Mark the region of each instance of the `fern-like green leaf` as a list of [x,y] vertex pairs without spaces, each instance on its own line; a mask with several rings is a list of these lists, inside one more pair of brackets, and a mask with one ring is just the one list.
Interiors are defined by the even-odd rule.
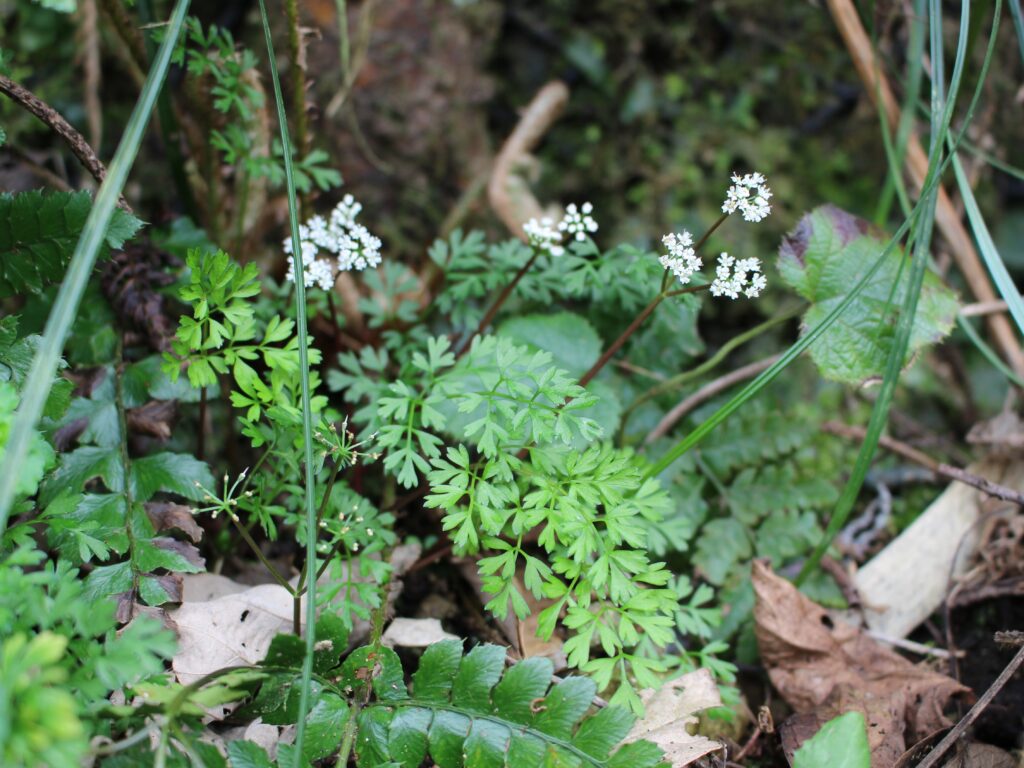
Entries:
[[[92,205],[91,196],[86,192],[48,192],[36,191],[0,195],[0,296],[40,291],[46,286],[61,281]],[[106,232],[106,247],[119,248],[143,226],[141,220],[118,208],[114,213]]]
[[631,729],[635,717],[627,711],[613,706],[588,716],[596,686],[589,678],[573,677],[551,686],[552,664],[545,658],[530,658],[503,673],[505,650],[496,646],[482,644],[463,656],[461,642],[453,640],[433,644],[423,653],[418,671],[413,675],[412,693],[382,701],[363,708],[358,718],[357,763],[361,768],[379,768],[387,764],[416,768],[429,757],[439,768],[550,765],[610,768],[617,766],[647,768],[661,764],[661,751],[649,744],[628,744],[613,755],[613,751]]

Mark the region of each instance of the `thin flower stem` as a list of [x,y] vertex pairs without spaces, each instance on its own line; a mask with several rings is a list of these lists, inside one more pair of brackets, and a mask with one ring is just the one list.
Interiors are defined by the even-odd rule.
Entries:
[[729,216],[729,214],[723,213],[711,226],[697,242],[693,247],[695,251],[699,251],[709,238]]
[[[341,468],[341,463],[337,461],[331,471],[326,488],[317,513],[316,522],[316,527],[314,534],[318,532],[320,524],[323,518],[336,481]],[[295,592],[296,600],[305,592],[305,584],[308,573],[308,569],[303,569],[296,587]],[[317,575],[318,579],[323,571],[323,565]]]
[[603,368],[608,362],[621,348],[625,343],[642,325],[664,299],[676,296],[704,290],[709,286],[704,285],[683,287],[672,291],[661,291],[655,297],[634,319],[612,345],[608,347],[601,356],[579,381],[580,386],[586,386]]
[[270,562],[252,537],[247,529],[241,524],[236,515],[229,513],[228,516],[243,539],[260,561],[268,570],[270,574],[279,585],[286,589],[289,593],[294,595],[294,589]]
[[534,263],[540,252],[535,249],[530,258],[518,271],[512,280],[506,285],[487,311],[476,329],[466,340],[456,356],[456,360],[461,358],[468,350],[474,338],[482,334],[493,320],[497,313],[508,298],[516,286]]
[[636,331],[666,297],[665,292],[659,292],[651,302],[639,313],[625,330],[612,345],[608,347],[598,360],[594,364],[583,376],[578,383],[582,386],[586,386],[603,368],[607,363]]

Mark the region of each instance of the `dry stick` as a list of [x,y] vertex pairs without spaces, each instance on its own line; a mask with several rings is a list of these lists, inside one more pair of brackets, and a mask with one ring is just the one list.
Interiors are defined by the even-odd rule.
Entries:
[[102,138],[103,118],[99,93],[101,81],[100,44],[96,0],[83,0],[79,6],[80,20],[79,33],[81,37],[81,60],[84,76],[84,100],[89,130],[89,139],[94,146],[102,148]]
[[[568,87],[560,81],[553,81],[541,88],[527,107],[516,127],[504,144],[495,161],[492,174],[487,187],[489,201],[498,216],[514,235],[525,241],[524,222],[541,215],[541,206],[525,185],[520,190],[517,198],[513,200],[509,188],[515,166],[533,149],[560,114],[568,99]],[[461,358],[469,348],[474,338],[484,332],[513,290],[536,260],[539,252],[535,249],[533,254],[504,288],[488,309],[477,328],[464,342],[457,355]]]
[[[859,75],[870,97],[883,111],[893,131],[897,129],[900,118],[900,109],[878,61],[852,0],[828,0],[829,9],[849,51]],[[951,247],[952,254],[972,293],[979,302],[995,301],[998,297],[974,247],[973,243],[944,188],[939,185],[936,212],[936,225]],[[986,322],[995,342],[1014,371],[1019,375],[1024,375],[1024,354],[1008,319],[1002,314],[986,315]],[[908,175],[920,190],[927,173],[928,159],[916,135],[911,131],[906,148],[906,165]]]
[[644,443],[649,444],[668,433],[671,429],[680,419],[699,405],[739,382],[755,376],[765,370],[777,361],[781,355],[777,354],[753,363],[743,366],[708,383],[687,397],[667,412],[661,420],[645,439]]
[[1024,662],[1024,647],[1023,645],[1002,672],[983,695],[964,717],[936,746],[916,768],[933,768],[945,754],[963,735],[966,730],[972,725],[1021,666]]
[[[101,184],[105,178],[107,170],[83,136],[75,129],[55,110],[28,90],[4,75],[0,74],[0,91],[34,115],[62,138],[85,169]],[[119,207],[131,213],[130,208],[122,196],[119,200]]]
[[[943,477],[969,485],[990,496],[1019,505],[1024,506],[1024,494],[1006,486],[994,482],[961,468],[940,462],[907,444],[890,437],[882,436],[879,440],[879,445],[890,451],[926,468]],[[866,436],[866,431],[863,427],[852,426],[830,421],[821,426],[824,431],[853,440],[863,440]]]
[[513,234],[525,240],[522,227],[525,222],[541,215],[541,207],[526,185],[517,190],[517,197],[513,199],[509,187],[517,164],[530,153],[560,114],[568,100],[569,94],[567,86],[559,81],[552,81],[541,88],[527,107],[515,129],[504,144],[495,161],[493,172],[487,188],[489,202],[500,219]]

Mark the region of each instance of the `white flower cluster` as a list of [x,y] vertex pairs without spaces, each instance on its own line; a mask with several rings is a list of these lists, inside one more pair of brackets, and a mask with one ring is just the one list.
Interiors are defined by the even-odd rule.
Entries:
[[772,192],[766,184],[766,178],[761,174],[756,172],[741,176],[737,174],[732,175],[732,184],[727,191],[726,198],[722,206],[723,213],[732,214],[738,210],[746,222],[759,222],[768,216],[772,210],[769,201],[772,196]]
[[741,293],[750,298],[756,298],[765,289],[767,282],[761,271],[761,266],[758,258],[751,258],[738,260],[724,252],[719,257],[716,269],[716,278],[712,283],[710,289],[711,294],[716,297],[725,296],[731,299],[737,299]]
[[[363,225],[356,223],[356,218],[363,208],[350,194],[346,194],[331,213],[329,219],[319,215],[314,216],[299,228],[305,287],[317,286],[324,290],[332,289],[337,272],[377,267],[381,262],[381,240],[375,236]],[[288,256],[288,266],[287,279],[294,281],[295,277],[292,241],[290,237],[284,241],[284,251]],[[319,257],[322,252],[327,253],[324,258]]]
[[585,241],[588,232],[593,233],[597,231],[598,225],[591,215],[593,208],[592,203],[586,202],[578,209],[575,203],[567,206],[565,214],[558,226],[559,230],[568,234],[578,241]]
[[598,229],[598,224],[592,216],[593,208],[592,203],[586,202],[578,207],[575,203],[567,206],[564,216],[557,225],[551,217],[534,218],[525,223],[523,229],[531,246],[538,250],[557,257],[564,254],[565,250],[561,244],[565,235],[582,242],[586,239],[588,233],[595,233]]
[[693,247],[693,239],[689,230],[678,234],[674,233],[664,235],[662,242],[669,252],[661,256],[659,260],[662,266],[673,273],[679,280],[682,285],[689,283],[692,276],[702,268],[702,260],[697,256]]

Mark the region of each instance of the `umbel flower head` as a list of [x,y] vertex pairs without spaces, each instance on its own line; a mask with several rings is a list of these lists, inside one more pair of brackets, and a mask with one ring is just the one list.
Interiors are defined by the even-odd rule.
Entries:
[[728,189],[722,207],[723,213],[730,215],[738,211],[747,222],[759,222],[768,216],[772,210],[769,201],[773,195],[766,183],[766,179],[762,174],[755,172],[742,176],[735,174],[731,176],[733,184]]
[[712,283],[710,289],[711,294],[716,297],[725,296],[735,300],[742,293],[749,298],[756,298],[766,286],[766,279],[761,272],[760,261],[756,258],[750,258],[737,260],[723,251],[719,257],[716,269],[716,278]]
[[693,237],[689,231],[684,230],[683,232],[667,234],[662,239],[662,243],[669,252],[660,256],[659,260],[662,266],[673,273],[682,285],[688,284],[693,274],[699,271],[702,267],[702,260],[697,256],[693,246]]
[[[299,227],[300,242],[305,286],[311,287],[315,285],[328,291],[333,285],[338,272],[374,268],[380,264],[382,242],[363,225],[355,221],[363,206],[347,193],[327,218],[317,214]],[[287,279],[295,281],[294,258],[291,237],[284,241],[283,249],[288,256]]]
[[586,202],[578,207],[575,203],[567,206],[565,213],[557,226],[551,217],[533,218],[524,224],[523,230],[531,247],[555,257],[563,255],[566,249],[561,244],[565,235],[581,242],[587,239],[587,234],[598,231],[598,224],[592,216],[593,208],[592,203]]

